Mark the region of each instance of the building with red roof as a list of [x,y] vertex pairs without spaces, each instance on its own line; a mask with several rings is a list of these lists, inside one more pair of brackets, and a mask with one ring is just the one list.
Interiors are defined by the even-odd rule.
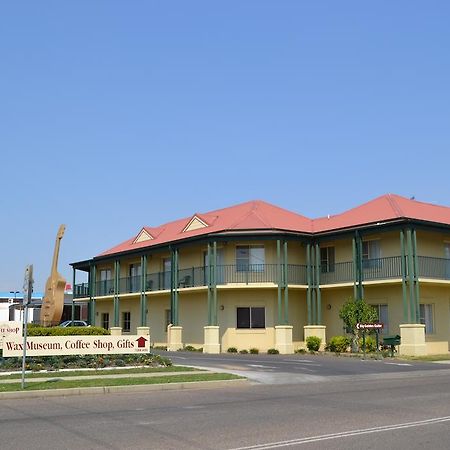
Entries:
[[[91,323],[109,328],[115,333],[150,333],[152,343],[174,349],[189,345],[203,348],[205,352],[216,353],[232,347],[242,350],[257,348],[263,352],[274,347],[282,353],[289,353],[304,346],[309,335],[321,337],[323,347],[329,337],[345,333],[338,311],[348,298],[363,299],[374,307],[383,326],[383,335],[401,335],[400,351],[405,354],[427,354],[448,352],[450,333],[450,208],[421,202],[392,194],[387,194],[340,214],[313,219],[259,200],[204,213],[197,212],[188,217],[157,226],[144,226],[125,241],[88,260],[73,263],[76,301],[88,303]],[[77,271],[89,272],[88,283],[76,284]]]

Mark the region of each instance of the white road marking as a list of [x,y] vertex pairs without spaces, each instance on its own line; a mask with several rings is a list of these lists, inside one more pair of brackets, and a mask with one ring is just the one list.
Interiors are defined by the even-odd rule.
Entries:
[[268,443],[236,448],[229,450],[261,450],[299,445],[308,443],[354,436],[388,431],[415,427],[436,424],[450,421],[450,416],[444,416],[446,417],[441,417],[412,422],[396,424],[371,428],[343,432],[309,437]]
[[247,364],[247,366],[252,367],[258,368],[271,369],[276,369],[276,367],[272,366],[261,365],[257,364]]
[[412,364],[404,363],[384,363],[388,365],[404,366],[412,366]]

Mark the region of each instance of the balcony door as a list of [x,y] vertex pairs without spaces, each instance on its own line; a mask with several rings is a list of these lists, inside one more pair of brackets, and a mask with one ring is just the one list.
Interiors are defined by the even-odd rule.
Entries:
[[113,292],[112,275],[111,269],[103,269],[101,270],[100,271],[100,282],[99,291],[97,294],[101,296],[104,295],[112,294]]
[[141,268],[141,264],[131,264],[129,267],[129,292],[136,292],[140,291]]

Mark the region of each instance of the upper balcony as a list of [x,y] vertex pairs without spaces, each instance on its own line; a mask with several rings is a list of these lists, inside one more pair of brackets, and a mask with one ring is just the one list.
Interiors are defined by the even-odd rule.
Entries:
[[[275,264],[249,264],[245,265],[216,265],[216,285],[251,285],[270,284],[277,285],[279,280],[279,266]],[[363,281],[382,281],[402,278],[401,256],[362,260],[363,273]],[[320,274],[320,285],[351,284],[355,281],[354,265],[353,261],[330,264],[326,267],[321,267]],[[419,278],[442,280],[450,280],[450,259],[422,256],[418,256],[418,270]],[[209,267],[193,267],[178,270],[178,289],[209,286]],[[171,272],[147,273],[145,291],[159,291],[170,290],[171,284]],[[307,286],[307,266],[287,264],[287,283],[291,286],[296,285]],[[119,278],[119,294],[137,293],[141,292],[141,276]],[[110,280],[96,281],[95,292],[97,296],[114,296],[114,281]],[[74,298],[89,297],[89,287],[87,282],[75,285]]]

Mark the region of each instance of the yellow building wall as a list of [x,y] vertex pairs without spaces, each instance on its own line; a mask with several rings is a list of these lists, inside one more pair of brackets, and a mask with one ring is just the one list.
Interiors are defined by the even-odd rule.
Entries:
[[202,292],[195,293],[181,292],[179,294],[179,325],[183,327],[182,337],[184,345],[192,345],[198,348],[203,347],[204,337],[204,328],[208,323],[207,293],[206,289]]
[[[223,305],[223,311],[219,306],[219,319],[221,346],[223,352],[226,352],[229,347],[235,347],[239,350],[254,348],[264,351],[275,346],[275,338],[274,327],[276,323],[277,309],[276,311],[277,293],[275,289],[248,289],[219,290],[218,301],[219,305]],[[236,329],[236,307],[265,307],[266,319],[266,329]]]
[[445,247],[445,243],[450,243],[450,233],[433,233],[420,230],[416,232],[417,236],[417,253],[421,256],[425,256],[441,258],[445,257],[444,249]]
[[162,294],[160,295],[147,295],[147,322],[150,329],[150,338],[153,345],[158,346],[165,346],[167,343],[166,314],[166,310],[170,310],[170,294]]

